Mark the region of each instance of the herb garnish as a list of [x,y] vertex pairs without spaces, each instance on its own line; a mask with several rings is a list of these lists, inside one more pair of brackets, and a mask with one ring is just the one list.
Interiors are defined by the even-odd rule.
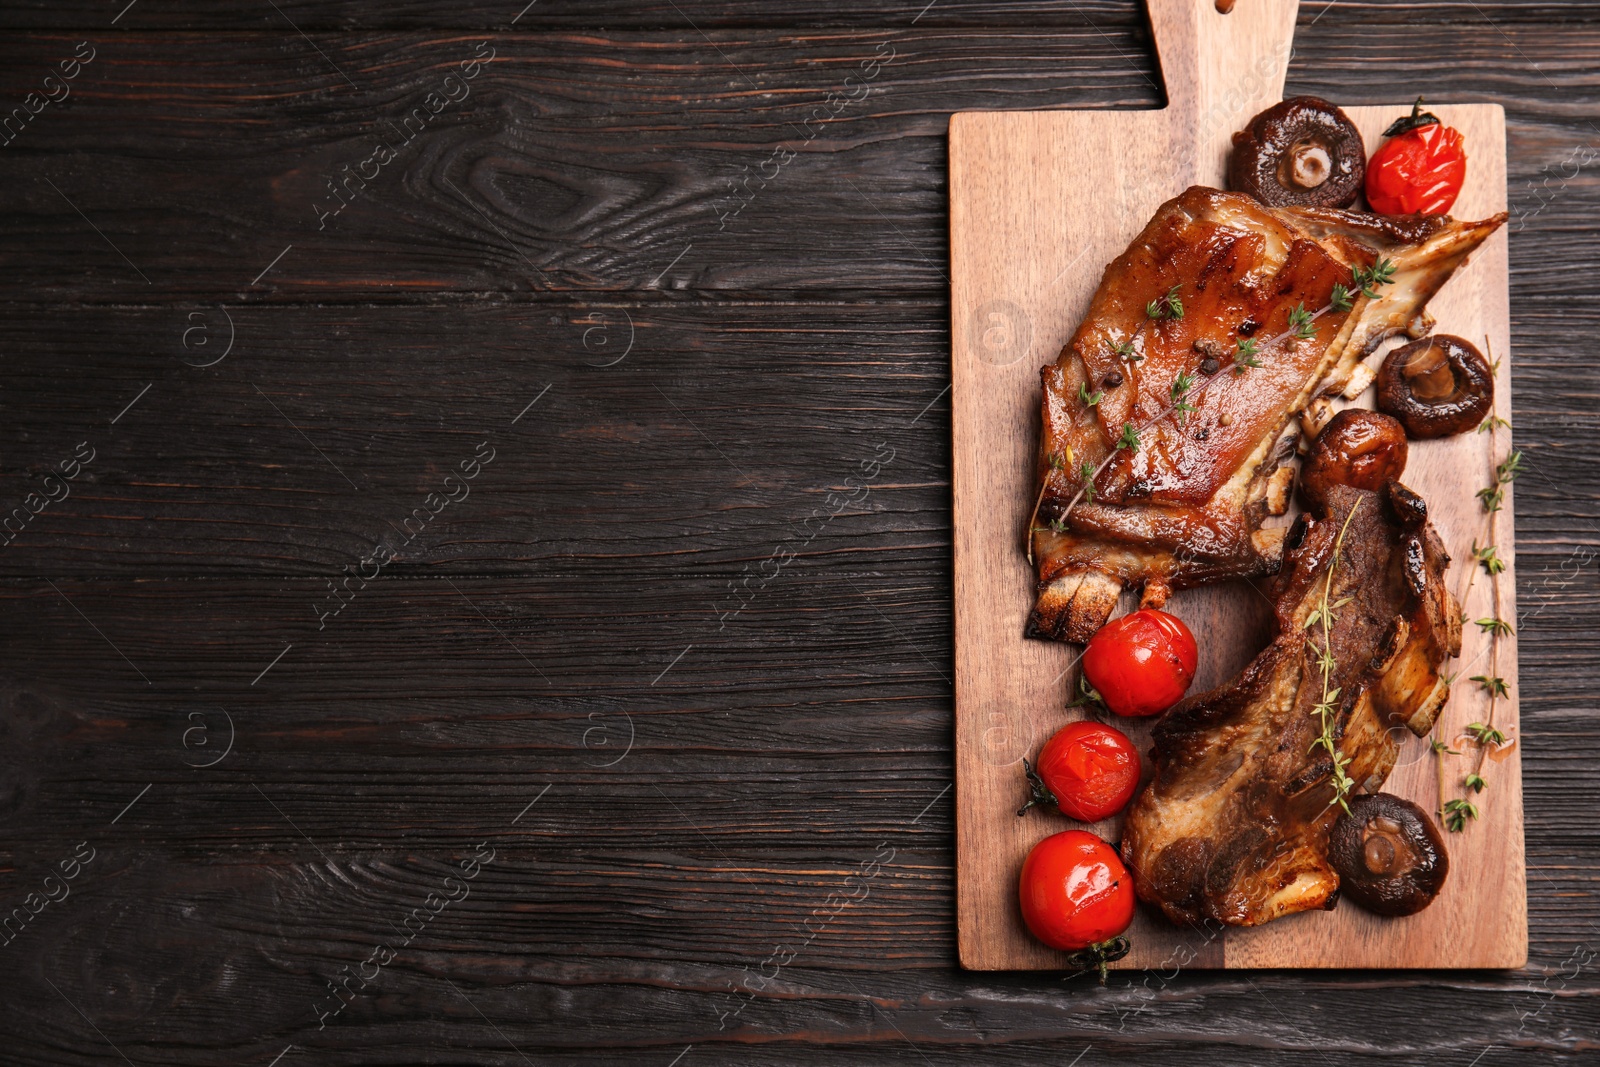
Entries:
[[1477,806],[1463,799],[1452,799],[1444,804],[1445,821],[1447,828],[1452,832],[1463,832],[1467,819],[1475,820],[1480,816]]
[[1288,321],[1291,334],[1297,339],[1310,339],[1316,335],[1316,330],[1313,324],[1313,315],[1305,309],[1304,303],[1300,301],[1291,312]]
[[[1485,513],[1485,545],[1473,540],[1470,555],[1473,562],[1459,600],[1466,621],[1465,609],[1480,566],[1491,580],[1492,613],[1472,621],[1490,638],[1490,672],[1472,677],[1489,697],[1486,720],[1468,725],[1465,731],[1478,747],[1475,769],[1464,777],[1462,787],[1481,794],[1488,785],[1482,774],[1488,749],[1506,744],[1506,735],[1494,725],[1498,701],[1509,696],[1509,687],[1498,672],[1501,638],[1514,635],[1513,627],[1501,616],[1501,576],[1507,564],[1499,557],[1496,543],[1498,515],[1504,503],[1505,488],[1520,474],[1522,452],[1513,450],[1496,462],[1499,430],[1510,430],[1511,423],[1492,410],[1478,429],[1490,435],[1489,454],[1490,484],[1476,493]],[[1441,756],[1440,791],[1441,815],[1451,832],[1461,832],[1468,820],[1480,817],[1478,807],[1462,799],[1446,800]],[[1499,373],[1499,360],[1490,359],[1495,374]],[[1487,337],[1484,342],[1492,358],[1492,347]]]
[[1502,732],[1488,725],[1474,722],[1466,727],[1466,732],[1472,736],[1480,745],[1503,744],[1506,739]]
[[1234,368],[1235,375],[1243,375],[1246,368],[1258,368],[1262,365],[1257,357],[1258,353],[1257,342],[1252,338],[1243,338],[1238,341],[1235,355]]
[[1180,372],[1173,382],[1170,389],[1172,404],[1168,410],[1172,413],[1176,414],[1179,424],[1183,424],[1185,415],[1193,411],[1194,407],[1187,402],[1188,393],[1194,388],[1196,380],[1194,375],[1187,372]]
[[[1331,311],[1344,311],[1349,309],[1331,302],[1314,312],[1307,311],[1302,301],[1289,315],[1289,329],[1263,342],[1247,339],[1238,342],[1234,367],[1235,374],[1242,373],[1242,368],[1259,366],[1259,353],[1291,338],[1308,339],[1316,335],[1315,321]],[[1172,403],[1139,426],[1136,432],[1141,433],[1170,415],[1177,415],[1181,426],[1185,415],[1196,410],[1194,402],[1211,384],[1223,377],[1220,365],[1217,370],[1198,381],[1189,371],[1181,373],[1171,386]],[[1380,259],[1372,267],[1352,269],[1352,290],[1370,299],[1377,298],[1376,287],[1392,283],[1396,267],[1389,259]],[[1183,317],[1179,288],[1175,286],[1163,297],[1148,301],[1146,308],[1147,321]],[[1122,449],[1120,441],[1081,482],[1079,490],[1062,511],[1062,517],[1068,516],[1086,494],[1086,490]],[[1344,305],[1349,303],[1351,290],[1339,285],[1334,292]],[[1032,563],[1031,537],[1027,556]]]
[[1355,784],[1345,772],[1351,758],[1343,755],[1334,736],[1335,719],[1341,687],[1331,686],[1333,671],[1338,664],[1331,653],[1331,629],[1337,610],[1351,602],[1354,598],[1347,596],[1330,603],[1330,597],[1346,534],[1360,503],[1358,499],[1348,513],[1336,539],[1318,605],[1310,614],[1303,625],[1307,630],[1320,624],[1323,640],[1320,648],[1308,637],[1302,638],[1315,654],[1321,672],[1322,694],[1312,713],[1319,718],[1320,733],[1311,746],[1313,752],[1318,746],[1326,750],[1332,765],[1331,778],[1335,795],[1329,805],[1336,804],[1348,815],[1349,809],[1346,799]]

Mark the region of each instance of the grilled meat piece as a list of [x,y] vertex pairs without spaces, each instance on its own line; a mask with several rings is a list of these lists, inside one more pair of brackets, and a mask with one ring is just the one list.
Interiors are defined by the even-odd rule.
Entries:
[[[1153,729],[1155,775],[1130,808],[1121,846],[1140,898],[1161,908],[1176,923],[1196,923],[1208,918],[1239,926],[1257,925],[1292,913],[1335,905],[1339,879],[1328,857],[1328,834],[1337,815],[1331,755],[1320,745],[1323,625],[1312,617],[1324,601],[1335,606],[1327,645],[1332,661],[1326,687],[1338,690],[1329,729],[1355,787],[1375,792],[1392,770],[1397,752],[1390,725],[1431,719],[1449,688],[1436,673],[1445,655],[1459,654],[1459,628],[1452,633],[1446,619],[1460,614],[1442,579],[1449,559],[1431,526],[1422,500],[1395,481],[1379,493],[1333,485],[1323,517],[1302,516],[1291,530],[1281,572],[1268,582],[1279,634],[1234,680],[1210,692],[1188,698],[1168,712]],[[1409,691],[1391,681],[1418,684]]]
[[[1086,317],[1055,363],[1043,368],[1042,437],[1038,463],[1039,505],[1029,530],[1038,583],[1029,636],[1084,642],[1104,623],[1125,583],[1145,583],[1146,604],[1159,607],[1169,589],[1273,572],[1281,553],[1281,532],[1259,528],[1268,514],[1280,514],[1287,503],[1287,471],[1279,470],[1294,449],[1292,421],[1315,397],[1343,389],[1358,364],[1387,336],[1426,330],[1425,305],[1472,251],[1504,222],[1504,214],[1472,224],[1441,217],[1383,218],[1334,209],[1266,207],[1246,195],[1194,187],[1163,206],[1125,253],[1108,267]],[[1329,306],[1336,284],[1352,288],[1352,271],[1372,267],[1382,257],[1394,263],[1393,279],[1343,312]],[[1274,341],[1289,332],[1297,307],[1316,314],[1315,337]],[[1180,375],[1192,376],[1187,413],[1171,411]],[[1235,366],[1241,340],[1257,343],[1259,367]],[[1116,447],[1129,425],[1138,430],[1138,449]],[[1091,492],[1084,491],[1084,471],[1096,471]]]

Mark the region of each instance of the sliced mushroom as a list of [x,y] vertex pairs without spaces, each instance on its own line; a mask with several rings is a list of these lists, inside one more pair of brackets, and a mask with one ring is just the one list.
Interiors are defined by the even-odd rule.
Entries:
[[1448,875],[1449,860],[1440,831],[1427,814],[1415,804],[1391,794],[1379,793],[1351,798],[1348,813],[1337,820],[1330,833],[1330,859],[1340,877],[1340,893],[1367,910],[1386,916],[1413,915],[1433,902]]
[[1364,182],[1366,154],[1360,132],[1342,110],[1326,100],[1311,96],[1299,96],[1281,102],[1255,116],[1245,130],[1234,134],[1228,181],[1232,190],[1246,192],[1270,206],[1346,207],[1353,203]]
[[1300,429],[1306,437],[1314,439],[1328,423],[1333,414],[1332,403],[1325,397],[1319,396],[1310,403],[1300,419]]
[[1411,437],[1425,439],[1454,435],[1477,427],[1493,406],[1494,388],[1493,371],[1485,358],[1471,343],[1453,335],[1436,334],[1397,348],[1386,357],[1378,376],[1377,408],[1399,419]]
[[1387,415],[1363,409],[1349,408],[1334,415],[1313,441],[1301,470],[1301,493],[1309,509],[1319,514],[1324,511],[1327,492],[1335,484],[1373,491],[1381,490],[1390,480],[1398,480],[1403,474],[1408,458],[1408,446],[1404,429],[1397,420]]
[[1281,516],[1287,512],[1295,475],[1293,466],[1284,466],[1273,472],[1268,482],[1265,499],[1268,515]]
[[1353,400],[1360,396],[1373,382],[1376,377],[1376,373],[1364,363],[1356,363],[1339,394],[1346,400]]

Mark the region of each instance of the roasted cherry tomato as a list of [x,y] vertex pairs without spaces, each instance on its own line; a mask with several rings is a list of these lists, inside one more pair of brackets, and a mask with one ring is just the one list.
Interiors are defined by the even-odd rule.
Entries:
[[1116,852],[1100,838],[1083,830],[1069,830],[1049,836],[1032,848],[1023,865],[1019,885],[1019,899],[1024,920],[1034,936],[1049,946],[1066,951],[1094,950],[1102,961],[1111,958],[1108,945],[1130,925],[1136,903],[1132,879]]
[[1162,611],[1145,608],[1107,623],[1091,639],[1082,658],[1083,674],[1111,712],[1127,716],[1152,716],[1167,710],[1183,696],[1194,676],[1197,664],[1197,647],[1192,633],[1180,619]]
[[1032,797],[1017,814],[1021,815],[1034,804],[1054,806],[1071,818],[1087,822],[1097,821],[1119,812],[1132,797],[1140,777],[1140,756],[1130,739],[1118,729],[1102,723],[1086,720],[1070,723],[1057,732],[1041,749],[1036,768],[1023,763],[1032,788]]
[[1396,121],[1384,133],[1388,138],[1373,155],[1367,167],[1365,191],[1369,205],[1376,212],[1387,215],[1444,214],[1453,206],[1464,184],[1467,161],[1460,132],[1444,125],[1435,115],[1420,111],[1422,101],[1420,97],[1411,114]]

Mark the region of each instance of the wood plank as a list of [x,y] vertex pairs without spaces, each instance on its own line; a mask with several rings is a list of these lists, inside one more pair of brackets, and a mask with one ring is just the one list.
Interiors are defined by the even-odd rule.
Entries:
[[[1054,32],[1049,42],[1017,30],[958,35],[920,30],[843,33],[720,32],[711,43],[695,32],[517,37],[486,44],[463,36],[369,35],[330,41],[330,64],[293,34],[233,35],[200,57],[187,35],[137,35],[102,44],[63,107],[45,109],[15,136],[0,186],[12,208],[0,223],[0,282],[13,297],[141,302],[176,293],[325,300],[343,295],[412,300],[447,290],[473,292],[903,288],[917,278],[928,295],[944,284],[942,238],[943,128],[951,106],[978,106],[1000,94],[1015,107],[1094,101],[1110,106],[1147,106],[1158,97],[1147,59],[1128,58],[1132,39],[1084,28]],[[69,37],[14,37],[0,43],[0,100],[23,100],[77,44]],[[972,51],[995,51],[1015,73],[973,79]],[[793,234],[801,219],[811,235],[806,256],[795,260]],[[469,82],[460,78],[480,54],[494,56]]]
[[[1159,204],[1191,181],[1220,184],[1225,137],[1240,121],[1232,114],[1213,124],[1214,110],[1251,115],[1263,105],[1248,92],[1275,96],[1282,71],[1270,62],[1288,26],[1257,26],[1203,14],[1198,28],[1156,24],[1167,78],[1197,87],[1195,96],[1174,99],[1165,111],[1126,116],[1075,112],[958,115],[952,124],[953,375],[956,556],[957,732],[961,944],[963,964],[980,969],[1058,967],[1061,957],[1030,938],[1014,905],[1016,871],[1031,845],[1061,826],[1041,827],[1013,817],[1018,763],[1066,720],[1058,709],[1070,697],[1075,648],[1021,639],[1034,581],[1016,544],[1031,500],[1038,366],[1069,336],[1099,281],[1099,267],[1118,253]],[[1453,887],[1429,910],[1402,923],[1377,919],[1350,906],[1205,939],[1198,966],[1517,967],[1527,956],[1520,774],[1515,755],[1493,769],[1498,788],[1472,833],[1451,836]],[[1429,500],[1432,521],[1457,560],[1488,537],[1481,510],[1462,480],[1466,470],[1485,483],[1500,455],[1484,435],[1467,435],[1414,448],[1406,480]],[[1193,692],[1232,676],[1261,644],[1262,609],[1255,592],[1238,588],[1180,594],[1172,606],[1202,637],[1203,661]],[[1443,331],[1491,338],[1494,353],[1509,352],[1508,261],[1504,234],[1493,237],[1432,305]],[[1475,147],[1469,185],[1456,208],[1462,218],[1480,218],[1505,208],[1504,121],[1499,107],[1465,105],[1443,114]],[[1384,788],[1433,809],[1439,804],[1425,743],[1411,740]],[[1141,913],[1130,935],[1136,947],[1125,966],[1149,967],[1193,939]],[[1460,683],[1438,726],[1447,741],[1486,716],[1486,698]],[[1348,109],[1374,146],[1396,107]],[[1489,639],[1477,630],[1466,635],[1460,664],[1484,672]],[[1487,581],[1464,604],[1471,619],[1495,614]],[[1495,672],[1509,679],[1516,662],[1515,642],[1507,637]],[[985,344],[994,319],[1016,335],[1000,350]],[[1497,402],[1509,406],[1510,366],[1501,366]],[[1229,65],[1208,79],[1204,56],[1228,56]],[[1511,540],[1509,504],[1496,539],[1504,554]],[[1111,841],[1121,835],[1115,820],[1095,829]],[[1466,571],[1459,563],[1449,582],[1465,590]],[[1209,36],[1226,28],[1237,36],[1225,44]],[[1506,582],[1500,609],[1508,618],[1511,583]],[[1497,720],[1515,724],[1514,699]],[[1200,77],[1176,73],[1199,63]]]
[[[813,3],[796,0],[681,0],[616,1],[541,0],[536,4],[472,2],[441,7],[418,0],[282,0],[276,13],[253,5],[206,3],[190,0],[138,7],[118,17],[121,7],[84,1],[19,0],[0,11],[0,28],[35,30],[147,30],[220,31],[283,30],[292,25],[309,33],[368,30],[435,30],[668,29],[691,25],[703,28],[874,28],[912,24],[925,28],[1021,25],[1034,27],[1089,26],[1119,29],[1144,23],[1142,0],[1075,0],[1069,5],[1043,0],[939,0],[934,4],[895,2],[848,3],[841,0]],[[1600,15],[1586,0],[1502,0],[1478,4],[1465,0],[1335,0],[1323,1],[1300,13],[1301,28],[1319,24],[1342,28],[1370,24],[1466,23],[1551,25],[1596,22]]]
[[[711,851],[648,854],[564,852],[503,831],[494,838],[495,858],[470,885],[470,896],[448,906],[369,983],[352,982],[351,1005],[319,1031],[313,1005],[330,1001],[326,983],[356,969],[443,880],[472,844],[431,853],[253,865],[225,862],[201,870],[107,845],[69,899],[40,916],[41,970],[63,993],[9,967],[0,980],[13,1005],[0,1026],[19,1062],[109,1063],[108,1040],[136,1063],[268,1062],[291,1044],[301,1059],[411,1063],[433,1052],[454,1062],[521,1064],[511,1045],[537,1063],[668,1062],[690,1044],[696,1062],[789,1063],[824,1042],[836,1058],[955,1063],[986,1035],[994,1058],[1010,1064],[1071,1057],[1090,1044],[1098,1055],[1202,1065],[1250,1062],[1289,1064],[1320,1056],[1351,1063],[1381,1047],[1385,1055],[1468,1060],[1497,1038],[1499,1063],[1583,1063],[1598,992],[1592,974],[1574,969],[1569,945],[1550,958],[1549,994],[1534,977],[1500,990],[1438,974],[1418,984],[1381,974],[1360,983],[1263,974],[1254,984],[1203,973],[1120,976],[1092,995],[1081,982],[1043,989],[1038,975],[965,980],[934,955],[949,939],[946,899],[924,853],[909,848],[762,990],[759,962],[794,936],[822,899],[841,887],[854,862],[737,864]],[[1445,1015],[1470,997],[1474,1025],[1422,1031],[1417,1016]],[[1170,1021],[1202,1015],[1227,1020],[1196,1033]],[[717,929],[682,921],[713,909],[724,917]],[[62,996],[97,1021],[91,1030]],[[147,984],[129,990],[131,975],[151,976]],[[767,892],[754,893],[745,877],[761,879]]]
[[[512,36],[490,41],[497,59],[464,102],[445,111],[323,231],[313,205],[331,206],[324,177],[372,157],[375,132],[417,107],[476,41],[455,35],[374,34],[324,41],[324,51],[361,87],[354,91],[296,34],[134,34],[109,38],[63,105],[49,105],[4,151],[0,188],[13,208],[0,222],[0,284],[11,299],[144,302],[185,297],[215,301],[437,300],[440,294],[612,291],[838,294],[849,290],[939,297],[947,287],[944,133],[950,111],[972,108],[1154,107],[1162,97],[1146,40],[1131,29],[929,31],[916,29],[835,32],[713,31],[715,49],[693,31]],[[1408,36],[1377,26],[1349,30],[1322,22],[1306,27],[1291,64],[1289,86],[1349,103],[1383,102],[1370,72],[1400,70],[1439,99],[1504,103],[1511,118],[1513,213],[1578,226],[1594,196],[1592,166],[1573,174],[1573,154],[1592,149],[1600,28],[1579,26],[1554,34],[1476,22]],[[19,104],[82,38],[12,34],[0,43],[0,100]],[[804,124],[850,77],[894,50],[868,89],[825,124]],[[1578,234],[1559,235],[1554,253],[1582,255]]]
[[[1600,803],[1600,752],[1585,687],[1566,667],[1585,662],[1597,610],[1585,591],[1566,589],[1544,618],[1565,621],[1527,642],[1530,686],[1560,686],[1558,697],[1528,698],[1530,792],[1530,894],[1538,971],[1492,985],[1482,976],[1257,974],[1251,981],[1166,966],[1113,977],[1108,989],[998,974],[976,984],[955,970],[948,691],[948,582],[796,575],[753,607],[748,627],[649,684],[697,627],[714,628],[702,588],[686,584],[502,578],[414,580],[380,584],[319,638],[306,631],[304,604],[321,583],[311,579],[61,581],[7,581],[0,589],[0,638],[10,654],[3,688],[5,782],[27,769],[36,787],[6,801],[0,827],[0,887],[14,904],[82,839],[99,851],[65,901],[48,906],[7,950],[28,963],[0,970],[7,1048],[22,1062],[107,1062],[98,1036],[37,977],[49,976],[134,1063],[268,1062],[287,1045],[329,1059],[359,1048],[368,1063],[416,1062],[418,1048],[449,1041],[456,1062],[497,1062],[507,1036],[529,1055],[583,1063],[694,1050],[711,1058],[801,1053],[820,1039],[863,1058],[949,1059],[984,1033],[1003,1033],[1018,1063],[1084,1047],[1196,1064],[1225,1064],[1266,1039],[1278,1060],[1378,1047],[1471,1059],[1490,1040],[1520,1048],[1501,1061],[1582,1063],[1600,980],[1572,960],[1600,918],[1599,829],[1565,815]],[[355,969],[481,839],[493,843],[497,859],[335,1020],[319,1031],[314,1008],[345,965]],[[583,733],[628,711],[639,726],[634,749],[611,768]],[[213,768],[196,768],[195,711],[220,740],[219,705],[240,725],[234,750]],[[807,938],[806,919],[817,933],[768,989],[757,980],[774,947]],[[884,843],[895,851],[863,895],[849,879]],[[1447,1015],[1472,1002],[1474,1025],[1422,1030],[1416,1018]],[[153,680],[148,687],[61,596],[62,592]],[[1202,1013],[1230,1021],[1197,1034],[1173,1021]],[[859,896],[822,925],[815,916],[839,892]],[[288,641],[297,647],[253,687],[253,674]],[[552,676],[546,688],[495,627]]]
[[[467,500],[441,512],[430,535],[411,539],[394,573],[716,574],[724,595],[747,567],[757,584],[775,547],[804,536],[803,565],[893,571],[911,561],[946,572],[949,546],[948,308],[944,301],[773,303],[659,301],[414,307],[231,307],[236,349],[212,368],[191,367],[225,351],[228,323],[215,308],[95,308],[74,312],[67,331],[52,307],[11,307],[0,323],[8,376],[0,400],[0,515],[9,516],[83,440],[98,452],[66,500],[51,504],[0,547],[0,575],[340,574],[407,520],[443,476],[490,438],[498,454]],[[1600,373],[1581,340],[1600,325],[1600,282],[1578,272],[1566,292],[1524,294],[1549,282],[1531,270],[1516,285],[1515,436],[1528,470],[1518,488],[1519,541],[1563,553],[1600,545],[1592,454],[1569,443],[1599,432]],[[851,478],[882,442],[897,451],[864,500],[820,527],[810,516]],[[1560,241],[1555,204],[1512,243]],[[515,426],[507,424],[548,385],[551,389]]]
[[[943,771],[949,767],[945,713],[950,657],[938,638],[947,628],[940,568],[924,563],[924,570],[882,574],[798,570],[764,592],[737,623],[719,630],[715,585],[670,574],[648,574],[649,604],[639,603],[638,582],[590,577],[387,579],[374,583],[321,630],[309,605],[328,592],[322,578],[200,579],[12,580],[4,586],[3,634],[16,653],[4,697],[19,713],[42,702],[72,735],[19,726],[13,758],[62,783],[42,811],[71,810],[72,783],[107,776],[122,757],[152,769],[181,752],[184,717],[172,709],[215,701],[266,732],[261,740],[283,748],[285,769],[326,742],[318,724],[380,746],[386,760],[425,760],[435,751],[462,753],[453,773],[469,771],[496,740],[486,734],[431,735],[424,726],[453,700],[462,720],[500,722],[511,735],[527,728],[518,722],[545,709],[549,723],[581,727],[532,751],[551,773],[582,752],[585,715],[599,706],[667,716],[639,752],[703,749],[742,758],[760,750],[796,760],[837,750]],[[1587,689],[1563,667],[1581,658],[1596,612],[1580,583],[1537,590],[1523,601],[1528,654],[1538,668],[1528,679],[1530,714],[1548,716],[1552,733],[1567,734],[1581,723]],[[1531,734],[1547,778],[1590,798],[1600,775],[1560,773],[1569,741],[1549,746]],[[1549,842],[1595,841],[1600,831],[1589,823],[1544,826]],[[858,721],[815,718],[832,704],[873,708]],[[469,652],[475,668],[464,678],[429,667]],[[772,684],[747,676],[745,657],[765,658]],[[497,777],[529,755],[513,753],[481,771]],[[738,712],[738,733],[713,725],[705,715]],[[102,784],[93,803],[116,807],[121,790]],[[361,752],[333,750],[322,758],[336,769]],[[1595,743],[1575,738],[1571,755],[1588,760]],[[889,814],[909,817],[921,807],[908,796]],[[288,643],[297,647],[265,676],[257,678]],[[402,782],[419,766],[405,761],[392,772]],[[310,769],[289,781],[318,782],[322,771]],[[689,642],[697,653],[676,659]]]
[[[1599,917],[1592,810],[1600,796],[1589,671],[1595,627],[1593,431],[1600,378],[1590,354],[1592,167],[1565,176],[1592,134],[1596,43],[1585,28],[1527,23],[1594,16],[1577,5],[1422,4],[1307,4],[1290,82],[1345,100],[1382,101],[1397,70],[1459,99],[1495,99],[1510,108],[1514,212],[1529,216],[1513,245],[1518,441],[1537,457],[1517,500],[1532,960],[1520,975],[1133,972],[1100,991],[1038,975],[961,976],[954,968],[950,795],[916,818],[949,779],[947,399],[905,432],[915,477],[873,492],[871,513],[840,515],[725,634],[729,671],[691,652],[653,689],[638,667],[702,618],[746,562],[756,567],[837,479],[831,463],[945,386],[944,114],[958,106],[1153,106],[1160,91],[1125,75],[1153,69],[1132,1],[995,5],[939,0],[914,28],[1014,25],[1029,31],[913,37],[921,76],[845,110],[694,271],[691,254],[645,300],[526,305],[521,254],[437,180],[470,137],[430,133],[359,249],[291,274],[291,285],[238,292],[239,251],[276,253],[273,190],[331,157],[424,86],[439,34],[386,42],[370,97],[352,92],[265,6],[137,4],[103,40],[141,61],[44,116],[78,125],[69,146],[41,122],[0,157],[0,187],[16,205],[50,152],[49,176],[118,174],[87,191],[136,240],[194,268],[148,288],[60,202],[38,210],[0,250],[11,262],[70,243],[75,255],[8,271],[7,298],[98,302],[111,307],[5,306],[0,475],[46,465],[156,379],[110,440],[137,446],[83,487],[114,537],[82,526],[31,560],[111,635],[177,672],[150,691],[46,584],[12,583],[0,609],[8,669],[0,684],[0,880],[13,904],[66,846],[153,780],[136,834],[106,846],[105,882],[82,882],[0,969],[0,1038],[16,1063],[118,1063],[175,1063],[296,1063],[608,1063],[956,1062],[978,1044],[997,1062],[1145,1062],[1198,1064],[1407,1061],[1586,1064],[1600,992],[1585,958]],[[819,56],[853,63],[903,35],[913,9],[762,2],[682,7],[753,80],[779,82],[802,103],[752,109],[748,85],[667,6],[539,3],[516,26],[585,30],[521,53],[568,76],[473,114],[473,127],[512,167],[478,203],[538,261],[591,263],[614,203],[596,194],[601,224],[549,226],[519,175],[541,166],[563,177],[592,162],[558,145],[563,108],[588,125],[605,164],[582,187],[638,191],[650,220],[715,220],[728,179],[776,148],[774,114],[799,122],[837,83],[805,65]],[[525,665],[484,622],[443,606],[437,579],[386,578],[332,624],[343,637],[279,698],[234,677],[263,641],[316,624],[306,601],[349,555],[385,517],[326,467],[319,483],[266,424],[234,424],[254,392],[209,401],[178,340],[197,306],[353,300],[363,307],[248,308],[255,364],[368,465],[367,493],[400,503],[461,440],[451,415],[491,416],[544,350],[585,389],[581,319],[619,307],[656,322],[653,369],[554,412],[536,464],[473,499],[501,517],[480,541],[469,508],[448,512],[449,538],[419,550],[532,651],[555,648],[561,703],[547,712],[515,678]],[[513,839],[500,872],[325,1031],[309,1005],[342,966],[358,964],[472,832],[521,807],[528,779],[559,777],[551,821]],[[340,64],[372,43],[316,31],[502,27],[520,7],[278,2]],[[232,758],[208,773],[180,766],[187,711],[208,709],[217,689],[246,707],[251,768],[334,861],[250,804]],[[909,839],[866,898],[839,914],[767,990],[752,977],[876,847]],[[622,708],[661,730],[608,777],[582,764],[588,713]],[[80,38],[5,37],[0,81],[22,91]],[[658,245],[641,225],[596,287],[640,285],[681,246]],[[0,14],[99,28],[126,5],[25,3]],[[17,739],[28,688],[66,690],[52,740]],[[668,423],[656,385],[680,403],[755,480],[741,481],[694,430]],[[622,468],[631,480],[586,518],[569,505]],[[791,306],[674,302],[693,293],[806,298]],[[132,419],[186,374],[182,400],[135,433]],[[650,464],[622,447],[630,411],[645,411]],[[776,350],[790,396],[762,386],[760,367]],[[1107,34],[1072,46],[1042,30],[1089,25]],[[280,51],[237,46],[242,26],[271,32]],[[215,98],[185,73],[218,57]],[[846,361],[799,372],[803,356],[844,350]],[[359,426],[404,427],[363,452]],[[528,532],[574,539],[545,556]],[[327,334],[344,323],[360,351],[342,351]],[[157,25],[208,31],[182,38],[142,32]],[[224,572],[274,577],[149,581]],[[454,391],[441,352],[472,386]],[[657,784],[688,818],[670,823]],[[1467,21],[1398,33],[1398,22]]]
[[[387,571],[636,573],[647,566],[671,573],[715,575],[724,609],[740,604],[729,579],[767,585],[781,544],[809,564],[830,558],[862,571],[894,566],[887,554],[939,552],[947,542],[945,308],[935,304],[656,304],[289,308],[99,309],[76,315],[69,331],[50,308],[11,313],[0,324],[0,348],[10,356],[0,431],[0,513],[13,519],[0,544],[0,567],[8,574],[341,573],[381,545],[400,556]],[[46,479],[82,442],[96,453],[66,490]],[[495,457],[470,487],[443,481],[476,455],[484,441]],[[431,492],[468,496],[440,509],[423,534],[412,518]],[[32,494],[42,510],[24,524],[12,512]],[[231,334],[235,349],[212,367],[184,365],[221,357]]]
[[[951,780],[948,574],[944,552],[912,553],[899,568],[877,572],[797,563],[724,627],[718,582],[645,567],[635,576],[384,578],[369,585],[321,629],[312,607],[329,596],[325,578],[19,579],[0,584],[0,634],[11,653],[0,700],[9,711],[4,780],[31,783],[5,793],[0,843],[10,867],[36,854],[37,843],[107,819],[152,780],[160,787],[141,803],[141,824],[168,847],[200,859],[220,848],[301,848],[236,791],[243,777],[279,784],[304,807],[303,829],[357,849],[448,844],[457,828],[477,826],[477,795],[508,804],[532,783],[556,782],[558,798],[599,790],[613,820],[583,832],[624,844],[642,828],[689,848],[707,834],[720,848],[821,847],[833,840],[866,841],[885,826],[912,823]],[[1600,827],[1560,814],[1600,802],[1600,739],[1585,731],[1591,692],[1580,671],[1600,610],[1589,595],[1592,573],[1532,590],[1521,600],[1531,846],[1586,849],[1600,845]],[[663,809],[654,786],[670,782],[701,790],[684,802],[699,832]],[[945,795],[916,826],[944,848],[953,800]],[[240,741],[216,773],[195,773],[226,740],[229,713]],[[1525,579],[1567,558],[1520,554]],[[605,768],[632,734],[627,776]],[[213,808],[231,813],[218,825],[193,815]]]

